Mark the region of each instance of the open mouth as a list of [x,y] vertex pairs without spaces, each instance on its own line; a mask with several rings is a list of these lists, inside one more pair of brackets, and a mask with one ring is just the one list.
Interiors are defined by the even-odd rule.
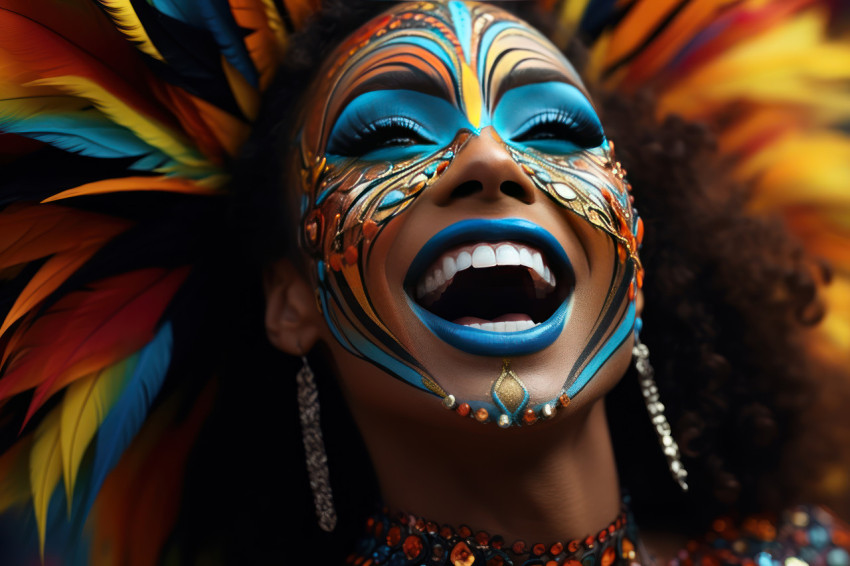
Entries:
[[482,355],[516,355],[538,351],[556,339],[562,329],[575,283],[573,270],[561,245],[548,231],[528,221],[520,219],[476,219],[461,222],[448,227],[429,240],[412,263],[405,281],[405,287],[413,310],[432,332],[445,341],[462,350]]

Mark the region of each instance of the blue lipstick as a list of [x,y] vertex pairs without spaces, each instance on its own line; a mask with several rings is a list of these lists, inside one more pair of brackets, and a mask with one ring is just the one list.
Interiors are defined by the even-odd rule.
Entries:
[[[525,243],[537,249],[546,256],[559,281],[574,280],[572,266],[560,242],[549,232],[536,224],[524,219],[510,218],[506,219],[474,219],[461,221],[444,229],[432,237],[423,247],[413,260],[404,282],[406,289],[415,288],[417,281],[429,266],[448,249],[465,244],[510,241]],[[421,306],[408,296],[408,301],[414,313],[437,337],[454,347],[471,354],[490,356],[513,356],[529,354],[542,350],[551,344],[559,337],[570,311],[573,295],[569,294],[548,319],[527,330],[512,332],[495,332],[473,328],[451,322],[434,314]]]

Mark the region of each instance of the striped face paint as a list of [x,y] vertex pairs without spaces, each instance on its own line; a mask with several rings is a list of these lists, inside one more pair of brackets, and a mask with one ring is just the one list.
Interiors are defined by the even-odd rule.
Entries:
[[[504,426],[529,422],[529,409],[538,419],[580,391],[631,333],[634,325],[634,293],[643,278],[637,254],[642,228],[630,202],[629,187],[583,85],[573,67],[551,43],[525,23],[490,5],[452,1],[445,3],[419,2],[399,5],[360,28],[337,49],[320,72],[306,106],[300,136],[303,247],[315,261],[320,304],[332,332],[343,346],[406,382],[443,398],[446,405],[499,422]],[[407,211],[443,177],[471,141],[485,134],[497,139],[536,190],[569,214],[576,215],[610,237],[617,251],[609,290],[586,343],[555,398],[535,399],[507,362],[478,398],[454,399],[449,384],[431,374],[398,332],[393,332],[375,309],[375,299],[365,282],[374,246],[388,225]],[[534,327],[500,333],[444,320],[410,300],[408,306],[434,335],[463,352],[499,359],[530,355],[552,346],[570,317],[573,295],[565,292],[556,308]],[[513,242],[527,242],[562,267],[552,267],[552,286],[555,272],[569,278],[570,261],[553,235],[523,219],[471,219],[446,228],[428,241],[416,258],[404,284],[415,295],[417,280],[444,249],[473,241],[496,242],[510,234]],[[535,283],[545,286],[550,275],[541,268]]]

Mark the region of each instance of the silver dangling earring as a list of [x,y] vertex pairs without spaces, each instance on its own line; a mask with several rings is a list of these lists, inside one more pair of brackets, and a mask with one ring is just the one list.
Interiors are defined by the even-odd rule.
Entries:
[[669,469],[674,479],[685,493],[689,490],[686,480],[688,474],[680,459],[680,453],[678,445],[672,436],[671,428],[664,413],[664,406],[660,401],[657,386],[654,379],[654,370],[649,361],[649,348],[641,342],[635,332],[633,352],[636,368],[639,374],[642,394],[649,414],[668,464]]
[[317,390],[313,373],[305,356],[301,356],[303,364],[297,375],[299,414],[310,485],[314,498],[314,503],[319,525],[325,532],[332,532],[336,526],[337,518],[329,478],[329,472],[326,453],[319,421],[320,413]]

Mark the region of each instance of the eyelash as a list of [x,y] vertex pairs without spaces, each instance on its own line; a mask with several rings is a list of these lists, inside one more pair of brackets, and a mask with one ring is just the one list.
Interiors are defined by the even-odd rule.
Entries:
[[400,116],[392,116],[361,125],[358,129],[352,128],[344,130],[337,135],[329,144],[328,151],[333,154],[353,157],[366,155],[371,152],[384,148],[433,143],[421,133],[422,127],[412,119]]
[[537,141],[552,140],[569,142],[584,150],[602,145],[604,136],[599,124],[585,113],[560,109],[557,110],[548,110],[536,115],[526,122],[519,133],[512,137],[512,141],[522,143]]

